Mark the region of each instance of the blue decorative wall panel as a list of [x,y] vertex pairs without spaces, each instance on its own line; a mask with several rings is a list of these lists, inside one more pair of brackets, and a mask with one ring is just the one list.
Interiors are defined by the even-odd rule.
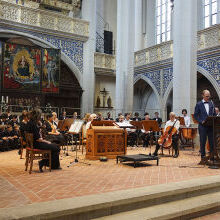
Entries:
[[163,70],[163,95],[164,95],[169,85],[173,78],[173,67],[169,68],[167,68]]
[[197,61],[197,65],[204,69],[216,80],[219,85],[220,85],[220,56],[218,57],[217,57],[201,60]]

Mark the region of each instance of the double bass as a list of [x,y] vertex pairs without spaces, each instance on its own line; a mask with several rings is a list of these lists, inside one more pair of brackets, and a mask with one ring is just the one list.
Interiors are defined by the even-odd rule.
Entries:
[[168,126],[161,137],[158,140],[158,144],[165,148],[169,148],[171,146],[172,142],[172,137],[175,133],[176,135],[177,129],[174,127],[177,121],[177,119],[172,126]]

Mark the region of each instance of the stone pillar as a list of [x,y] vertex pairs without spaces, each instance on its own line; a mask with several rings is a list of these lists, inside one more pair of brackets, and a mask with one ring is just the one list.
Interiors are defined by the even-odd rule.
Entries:
[[184,107],[188,110],[188,114],[193,113],[196,102],[197,82],[197,0],[174,0],[174,27],[173,36],[174,40],[173,51],[173,67],[174,71],[173,86],[173,110],[177,115],[181,115],[181,111]]
[[134,16],[134,8],[135,2],[132,0],[117,0],[117,37],[116,60],[116,113],[123,112],[132,111],[133,107],[133,84],[134,62],[134,39],[135,33],[134,23],[135,25]]
[[135,49],[133,50],[137,51],[143,49],[143,42],[142,25],[143,14],[142,11],[142,4],[143,4],[142,0],[135,0]]
[[82,83],[83,87],[82,104],[81,103],[82,114],[83,114],[87,112],[93,113],[94,101],[95,77],[94,66],[94,55],[96,48],[96,0],[83,0],[82,3],[82,19],[89,21],[89,37],[88,42],[84,43],[83,54],[83,76]]

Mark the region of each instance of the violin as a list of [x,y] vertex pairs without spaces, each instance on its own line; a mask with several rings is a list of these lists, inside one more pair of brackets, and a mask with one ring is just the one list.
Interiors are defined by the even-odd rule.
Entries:
[[176,135],[177,130],[174,126],[176,125],[174,124],[178,121],[176,120],[172,126],[168,126],[163,134],[158,140],[158,144],[161,145],[163,146],[161,147],[169,148],[171,146],[172,142],[172,137],[175,133]]

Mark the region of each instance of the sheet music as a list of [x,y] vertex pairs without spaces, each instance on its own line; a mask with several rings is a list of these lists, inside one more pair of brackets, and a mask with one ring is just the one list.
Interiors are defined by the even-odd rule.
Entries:
[[116,124],[121,128],[125,127],[126,128],[130,127],[133,128],[134,126],[127,122],[115,122],[115,124]]
[[71,124],[69,131],[70,132],[75,133],[79,133],[83,125],[84,121],[80,120],[75,120],[73,124]]

